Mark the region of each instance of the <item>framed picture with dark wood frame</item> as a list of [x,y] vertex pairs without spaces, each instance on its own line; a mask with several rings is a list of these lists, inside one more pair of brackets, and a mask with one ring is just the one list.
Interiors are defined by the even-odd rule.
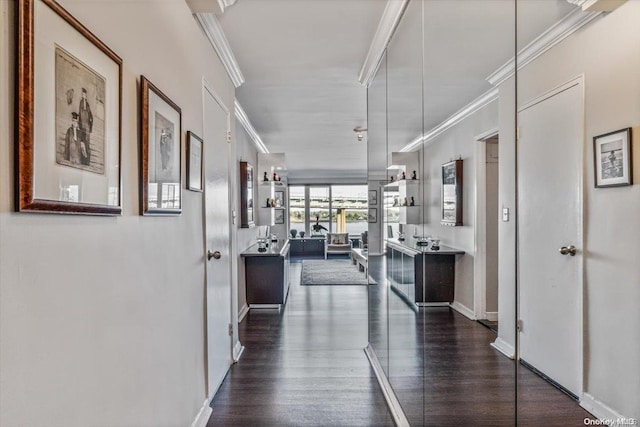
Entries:
[[442,183],[441,206],[441,224],[449,226],[463,226],[462,215],[462,200],[463,160],[460,159],[451,161],[442,165]]
[[275,209],[274,212],[275,213],[274,218],[274,223],[277,224],[284,224],[285,222],[285,209]]
[[140,187],[140,210],[142,215],[180,215],[182,210],[181,157],[181,109],[144,76],[141,76],[140,87],[141,146]]
[[187,131],[187,160],[188,158],[187,167],[187,189],[192,191],[201,192],[203,191],[203,140],[191,131]]
[[16,210],[22,212],[41,212],[98,215],[118,215],[122,214],[121,177],[121,125],[122,59],[54,0],[18,0],[18,6],[16,116],[17,132],[15,156],[16,160]]
[[377,191],[375,190],[368,190],[368,205],[372,206],[376,206],[377,204]]
[[632,139],[631,128],[626,128],[594,137],[593,139],[594,151],[594,175],[596,188],[627,186],[632,184]]
[[254,211],[254,170],[252,165],[242,160],[240,163],[240,228],[251,228],[255,226]]
[[368,211],[368,223],[377,223],[377,208],[369,208]]

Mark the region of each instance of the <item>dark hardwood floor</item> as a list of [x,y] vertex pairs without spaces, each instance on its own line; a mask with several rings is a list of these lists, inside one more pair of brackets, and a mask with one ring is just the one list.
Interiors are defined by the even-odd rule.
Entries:
[[363,351],[367,343],[367,286],[299,286],[300,263],[292,263],[292,284],[287,304],[280,314],[275,310],[251,310],[240,326],[240,338],[245,350],[241,360],[232,367],[211,405],[214,410],[207,426],[394,426],[373,372]]
[[[447,307],[435,307],[411,309],[406,302],[383,286],[369,286],[369,302],[371,309],[370,340],[409,421],[412,426],[472,426],[476,427],[513,426],[583,426],[585,418],[594,418],[576,402],[525,367],[509,359],[490,346],[496,338],[495,332]],[[370,274],[379,283],[384,283],[384,260],[370,260]]]
[[[246,349],[239,363],[233,366],[212,403],[213,413],[207,426],[394,426],[386,404],[363,350],[370,340],[412,426],[516,426],[516,389],[517,393],[517,426],[582,426],[584,418],[593,418],[574,401],[525,368],[506,358],[488,345],[497,338],[494,332],[448,308],[411,309],[385,286],[299,286],[300,263],[292,263],[292,285],[285,310],[252,310],[240,326],[240,338]],[[383,284],[384,268],[372,260],[369,272],[377,283]],[[371,308],[371,319],[367,314],[367,297]],[[371,337],[367,337],[369,319]]]

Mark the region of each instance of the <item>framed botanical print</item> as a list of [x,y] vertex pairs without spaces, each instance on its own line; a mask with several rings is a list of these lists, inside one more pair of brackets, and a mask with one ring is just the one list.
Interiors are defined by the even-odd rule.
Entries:
[[179,215],[182,209],[181,188],[181,109],[145,77],[141,76],[140,86],[141,94],[141,126],[140,207],[142,215]]
[[203,140],[191,131],[187,131],[187,136],[187,189],[192,191],[203,192]]
[[117,215],[122,213],[121,192],[121,119],[122,59],[54,0],[18,0],[17,100],[16,119],[18,130],[16,153],[16,210],[23,212],[43,212],[100,215]]
[[459,159],[442,165],[442,182],[441,205],[441,224],[449,226],[462,226],[462,190],[463,168],[463,161]]
[[594,164],[595,168],[594,172],[596,188],[632,185],[632,151],[631,128],[626,128],[598,136],[593,138],[594,150]]

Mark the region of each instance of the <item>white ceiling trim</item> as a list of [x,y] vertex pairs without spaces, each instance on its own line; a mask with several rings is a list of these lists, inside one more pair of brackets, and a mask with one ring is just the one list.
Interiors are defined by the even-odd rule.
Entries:
[[243,108],[237,100],[235,100],[234,105],[235,116],[247,133],[253,142],[256,146],[259,152],[264,153],[269,153],[269,151],[261,139],[259,135],[251,123]]
[[574,4],[582,8],[583,11],[599,11],[610,12],[614,10],[626,2],[628,0],[567,0],[568,3]]
[[214,14],[208,13],[196,13],[194,16],[217,53],[235,87],[238,88],[243,84],[245,80],[243,75],[222,28]]
[[438,125],[433,128],[422,136],[419,137],[414,140],[399,150],[402,152],[407,152],[415,150],[417,148],[423,143],[431,141],[444,132],[458,124],[463,120],[492,102],[498,100],[499,91],[497,87],[495,87],[486,92],[462,108]]
[[[526,46],[518,52],[518,69],[521,69],[546,52],[554,46],[602,14],[602,11],[586,13],[577,8],[548,29]],[[488,82],[495,86],[499,85],[509,78],[514,75],[515,67],[514,58],[512,58],[487,78]]]
[[236,1],[237,0],[219,0],[217,1],[222,13],[224,13],[227,8],[233,5]]
[[359,82],[366,87],[370,85],[378,69],[384,54],[384,52],[396,29],[408,4],[408,0],[388,0],[388,1],[377,28],[358,78]]

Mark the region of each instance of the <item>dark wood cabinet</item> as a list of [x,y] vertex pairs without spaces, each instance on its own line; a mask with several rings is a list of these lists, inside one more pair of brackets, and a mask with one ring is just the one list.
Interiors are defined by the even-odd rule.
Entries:
[[291,245],[290,254],[291,256],[304,257],[324,257],[325,238],[294,238],[289,240]]
[[289,289],[289,263],[290,247],[287,241],[279,241],[275,244],[271,243],[269,248],[264,252],[258,251],[255,245],[242,252],[241,256],[245,261],[246,297],[250,308],[271,308],[280,307],[285,304]]
[[386,246],[387,277],[393,289],[401,294],[409,300],[420,305],[440,305],[454,302],[455,278],[455,256],[464,254],[463,251],[443,246],[438,250],[433,250],[426,247],[417,246],[410,238],[408,242],[400,242],[395,239],[387,239]]
[[254,210],[254,176],[253,167],[248,162],[240,161],[240,224],[241,228],[250,228],[255,225]]

